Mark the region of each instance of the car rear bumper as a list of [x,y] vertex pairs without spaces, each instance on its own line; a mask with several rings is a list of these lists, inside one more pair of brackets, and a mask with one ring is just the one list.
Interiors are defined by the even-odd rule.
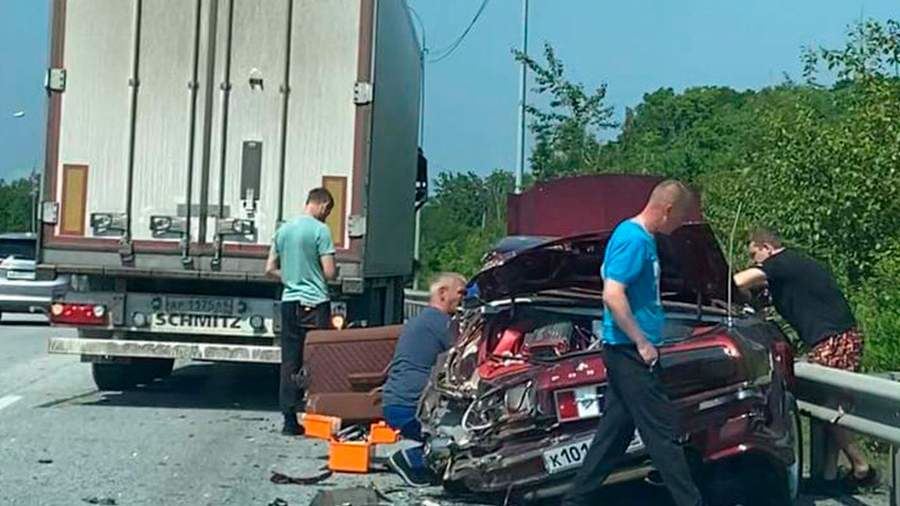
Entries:
[[[478,455],[470,449],[458,452],[450,459],[443,475],[444,480],[463,483],[469,489],[475,492],[484,493],[502,492],[511,489],[525,491],[529,498],[538,499],[564,493],[578,468],[555,474],[547,470],[544,461],[544,454],[549,448],[592,437],[594,430],[561,436],[551,436],[526,442],[510,441],[499,447],[496,451]],[[612,484],[643,478],[652,470],[645,450],[641,449],[626,455],[619,467],[609,476],[605,483]],[[436,450],[430,446],[429,451]],[[436,444],[432,440],[429,445]]]
[[268,363],[276,364],[281,362],[280,348],[276,346],[232,345],[204,343],[124,340],[68,338],[56,337],[49,340],[48,353],[121,357],[186,359],[235,362]]
[[61,297],[66,293],[69,282],[68,278],[61,277],[48,281],[13,280],[5,279],[0,279],[0,311],[9,312],[34,312],[45,311],[53,300]]

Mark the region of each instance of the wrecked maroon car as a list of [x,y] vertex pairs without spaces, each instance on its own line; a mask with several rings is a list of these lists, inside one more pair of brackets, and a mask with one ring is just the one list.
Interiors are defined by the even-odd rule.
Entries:
[[[599,271],[609,231],[561,239],[515,237],[502,241],[470,284],[477,297],[470,298],[460,316],[458,341],[440,360],[420,401],[419,414],[425,436],[428,463],[451,491],[500,494],[526,500],[553,497],[564,493],[585,456],[603,411],[606,375],[596,330],[603,317]],[[729,268],[708,224],[695,222],[657,240],[662,269],[661,295],[667,318],[661,350],[661,380],[679,412],[679,436],[709,504],[794,504],[798,495],[802,454],[796,402],[790,392],[793,382],[793,355],[784,335],[776,325],[755,314],[738,294],[729,306]],[[607,483],[645,478],[653,469],[637,432],[625,458]]]

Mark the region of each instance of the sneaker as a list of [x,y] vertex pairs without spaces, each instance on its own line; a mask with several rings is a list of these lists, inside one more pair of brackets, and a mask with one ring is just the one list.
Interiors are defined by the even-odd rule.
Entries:
[[281,432],[283,435],[296,436],[301,436],[305,435],[305,428],[297,422],[297,418],[295,414],[284,413],[284,423]]
[[420,488],[430,486],[432,483],[431,477],[426,473],[412,468],[402,450],[393,453],[386,462],[387,467],[392,471],[399,475],[404,482],[411,487]]

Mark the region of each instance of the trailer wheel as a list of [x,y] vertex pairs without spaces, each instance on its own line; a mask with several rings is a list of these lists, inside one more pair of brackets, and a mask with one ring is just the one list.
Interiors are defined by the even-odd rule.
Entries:
[[139,377],[140,367],[135,367],[131,364],[107,363],[92,363],[92,375],[96,385],[99,390],[114,390],[118,391],[131,389],[141,382],[141,378]]
[[130,363],[92,363],[92,376],[97,387],[101,390],[129,390],[134,388],[138,385],[148,383],[157,378],[164,378],[171,374],[174,364],[174,359],[136,359]]
[[165,378],[172,374],[174,367],[174,359],[146,359],[146,361],[140,365],[147,368],[147,375],[150,379]]

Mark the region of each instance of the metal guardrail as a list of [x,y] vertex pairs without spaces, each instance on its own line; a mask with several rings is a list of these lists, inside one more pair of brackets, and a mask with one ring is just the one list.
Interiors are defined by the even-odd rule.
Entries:
[[429,296],[429,292],[425,291],[405,290],[404,295],[403,315],[405,321],[419,314],[428,304]]
[[795,366],[799,411],[810,418],[811,433],[810,450],[810,469],[812,477],[821,477],[824,468],[827,441],[826,431],[828,424],[835,424],[844,428],[889,442],[891,446],[891,476],[884,480],[890,485],[889,506],[900,506],[900,374],[867,375],[829,368],[805,362],[798,362]]

